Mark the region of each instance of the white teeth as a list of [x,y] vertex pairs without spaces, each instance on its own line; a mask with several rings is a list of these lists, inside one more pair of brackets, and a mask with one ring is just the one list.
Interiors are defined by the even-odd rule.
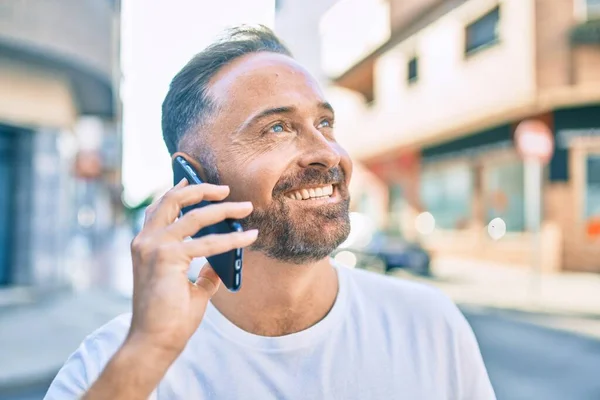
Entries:
[[294,192],[286,194],[286,197],[291,199],[298,200],[315,200],[326,197],[330,197],[333,193],[333,185],[329,185],[323,187],[298,190]]

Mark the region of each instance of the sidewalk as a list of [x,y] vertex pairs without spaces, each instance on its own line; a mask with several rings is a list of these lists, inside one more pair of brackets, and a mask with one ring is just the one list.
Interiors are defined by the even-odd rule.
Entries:
[[600,274],[564,272],[560,274],[540,276],[537,285],[533,275],[527,266],[514,266],[457,258],[441,258],[434,260],[432,266],[433,278],[414,277],[402,271],[393,274],[399,277],[419,281],[436,286],[447,294],[462,307],[507,310],[514,312],[514,316],[527,315],[528,320],[546,324],[554,327],[600,338]]
[[90,291],[83,293],[65,293],[46,298],[33,304],[23,304],[0,308],[0,395],[17,389],[49,383],[69,355],[75,350],[86,336],[114,317],[129,310],[130,306],[130,299],[115,293],[98,291]]

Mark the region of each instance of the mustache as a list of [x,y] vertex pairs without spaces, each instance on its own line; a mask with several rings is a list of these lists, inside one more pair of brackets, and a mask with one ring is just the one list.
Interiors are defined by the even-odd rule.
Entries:
[[281,194],[297,188],[310,185],[314,186],[334,184],[341,184],[345,182],[345,172],[338,166],[325,170],[317,168],[309,168],[303,169],[298,175],[283,178],[278,182],[273,190],[273,195]]

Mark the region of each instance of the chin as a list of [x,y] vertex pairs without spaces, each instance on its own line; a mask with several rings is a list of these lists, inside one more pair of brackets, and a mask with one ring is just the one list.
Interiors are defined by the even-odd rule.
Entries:
[[241,221],[244,229],[259,229],[259,236],[255,243],[249,249],[260,252],[271,258],[291,264],[306,264],[317,261],[329,256],[338,246],[346,240],[350,232],[349,205],[349,199],[344,199],[334,204],[326,204],[308,209],[302,209],[292,206],[286,201],[276,201],[267,209],[255,209],[252,214]]
[[327,257],[336,249],[348,238],[350,231],[350,227],[349,220],[342,219],[341,221],[334,221],[330,220],[323,224],[319,225],[304,223],[300,226],[296,224],[289,224],[288,227],[295,226],[291,229],[286,231],[276,231],[259,238],[250,248],[253,250],[261,252],[270,258],[291,264],[302,265],[322,260]]

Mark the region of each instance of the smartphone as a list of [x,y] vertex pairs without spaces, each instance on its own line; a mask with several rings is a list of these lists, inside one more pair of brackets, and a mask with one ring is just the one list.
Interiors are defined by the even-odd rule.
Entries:
[[[242,263],[243,249],[237,248],[224,253],[206,257],[208,261],[228,290],[234,292],[238,291],[241,286],[242,274]],[[174,184],[178,183],[184,178],[188,179],[189,184],[203,184],[196,170],[181,156],[177,156],[173,162]],[[191,237],[198,238],[211,234],[224,234],[244,231],[241,225],[238,221],[231,219],[227,219],[213,225],[205,227]],[[181,216],[194,209],[204,207],[211,204],[217,203],[204,200],[197,204],[185,207],[181,211]]]

